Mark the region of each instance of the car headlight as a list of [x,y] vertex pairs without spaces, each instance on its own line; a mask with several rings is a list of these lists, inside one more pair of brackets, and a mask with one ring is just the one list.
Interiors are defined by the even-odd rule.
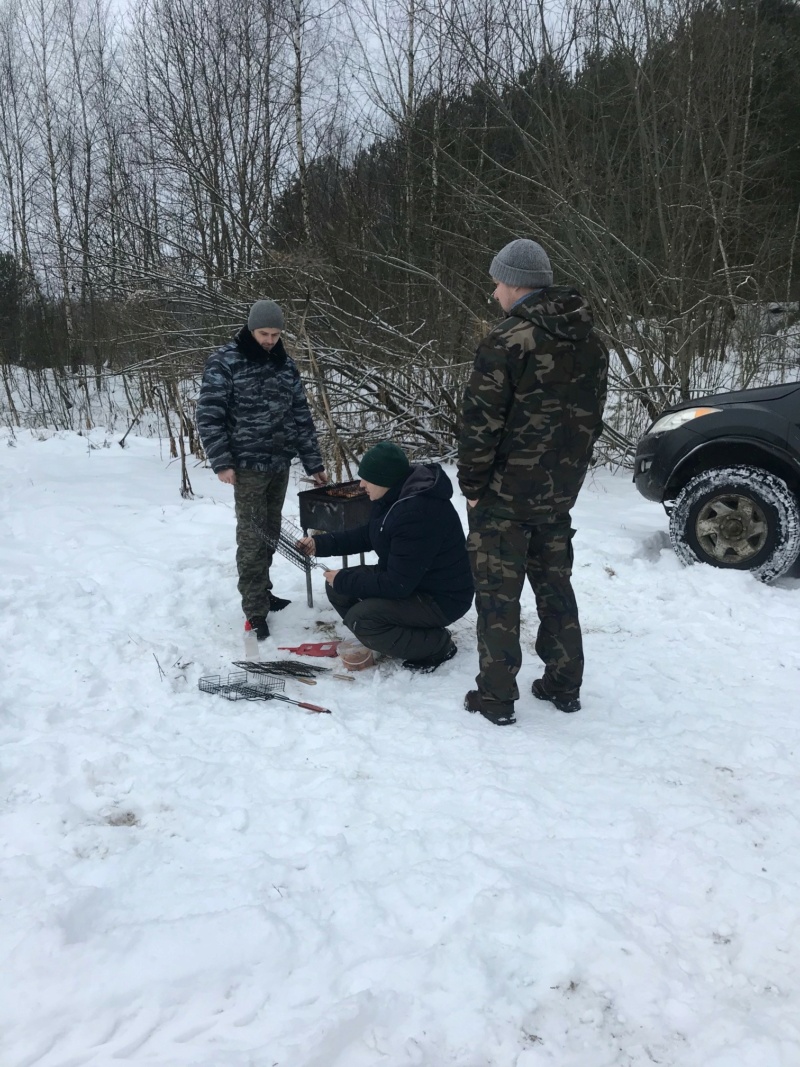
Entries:
[[721,411],[721,409],[710,407],[696,407],[673,412],[664,416],[655,422],[648,432],[648,436],[662,433],[673,430],[697,418]]

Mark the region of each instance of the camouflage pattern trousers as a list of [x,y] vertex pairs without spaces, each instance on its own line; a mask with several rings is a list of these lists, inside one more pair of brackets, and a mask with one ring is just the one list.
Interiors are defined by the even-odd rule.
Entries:
[[584,663],[581,632],[576,601],[570,581],[573,561],[571,522],[568,514],[554,516],[552,520],[538,524],[525,524],[495,517],[479,504],[469,510],[470,533],[467,544],[476,587],[477,627],[479,670],[476,680],[478,690],[485,699],[493,701],[515,701],[519,696],[516,677],[521,665],[520,630],[520,599],[526,575],[534,593],[540,622],[534,650],[545,665],[544,679],[547,690],[562,695],[577,695],[582,681]]
[[234,492],[236,527],[238,586],[245,618],[269,614],[269,592],[273,588],[269,573],[275,551],[268,545],[276,540],[280,529],[282,509],[288,485],[289,468],[282,471],[257,471],[237,468]]

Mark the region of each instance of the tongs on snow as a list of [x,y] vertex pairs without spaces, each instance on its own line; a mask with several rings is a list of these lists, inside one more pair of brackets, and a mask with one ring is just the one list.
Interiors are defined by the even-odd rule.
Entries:
[[298,701],[291,698],[280,692],[271,691],[263,695],[261,699],[277,699],[316,713],[332,714],[330,709],[306,702]]

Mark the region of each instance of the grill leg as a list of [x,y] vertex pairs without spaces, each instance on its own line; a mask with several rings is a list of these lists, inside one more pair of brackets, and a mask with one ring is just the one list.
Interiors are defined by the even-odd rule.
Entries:
[[[313,593],[311,571],[311,565],[310,560],[306,559],[305,564],[306,583],[307,591],[307,603],[309,608],[313,608]],[[304,536],[308,537],[308,531],[304,529]]]
[[360,552],[360,561],[361,567],[365,565],[364,551]]
[[343,568],[347,568],[348,564],[348,555],[347,557],[346,555],[342,557]]

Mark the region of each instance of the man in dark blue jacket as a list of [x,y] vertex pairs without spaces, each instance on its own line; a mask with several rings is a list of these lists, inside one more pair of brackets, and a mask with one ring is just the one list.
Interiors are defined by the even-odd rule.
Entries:
[[451,502],[454,488],[439,464],[410,465],[406,454],[397,445],[385,441],[366,452],[357,471],[373,505],[368,525],[340,534],[320,534],[301,543],[316,556],[345,555],[371,550],[377,553],[379,564],[326,571],[328,598],[347,626],[364,646],[376,652],[404,659],[403,667],[429,672],[454,656],[457,650],[446,627],[469,611],[473,598],[473,584],[462,524]]
[[299,455],[305,469],[319,485],[327,481],[311,414],[297,367],[284,348],[281,338],[285,320],[281,309],[273,300],[259,300],[251,307],[247,323],[233,340],[208,357],[197,405],[197,425],[208,460],[220,481],[233,486],[236,518],[238,586],[245,616],[260,641],[269,635],[267,615],[289,603],[273,594],[270,569],[274,551],[268,546],[277,538],[292,458]]

